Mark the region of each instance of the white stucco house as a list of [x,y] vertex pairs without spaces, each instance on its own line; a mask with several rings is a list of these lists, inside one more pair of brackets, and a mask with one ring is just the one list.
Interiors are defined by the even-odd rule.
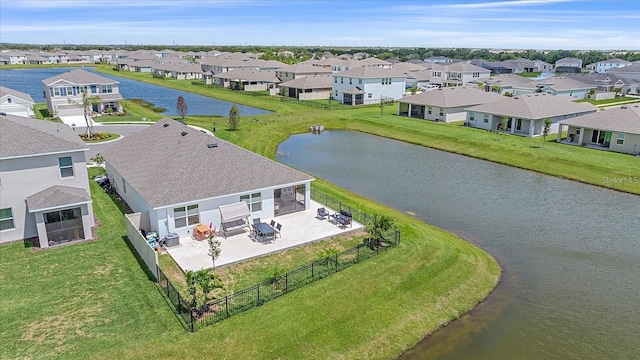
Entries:
[[559,121],[561,129],[567,131],[567,137],[563,140],[561,131],[558,132],[558,142],[586,147],[635,155],[640,154],[640,105],[629,105],[615,108],[608,108],[605,110],[566,120]]
[[536,81],[536,86],[537,88],[535,92],[540,92],[557,96],[568,96],[574,99],[583,99],[587,98],[587,95],[591,89],[596,89],[597,86],[588,84],[579,80],[574,77],[567,77],[562,76],[558,77],[552,77]]
[[120,103],[123,98],[119,91],[119,82],[115,80],[81,69],[76,69],[71,71],[64,73],[42,80],[44,87],[44,92],[48,109],[51,114],[56,114],[59,116],[79,116],[84,114],[84,110],[82,104],[82,94],[85,90],[88,96],[92,97],[96,96],[100,98],[100,102],[93,105],[91,111],[98,114],[110,111],[119,112],[123,111]]
[[542,135],[544,122],[548,117],[551,121],[550,134],[558,133],[559,127],[558,122],[564,120],[598,111],[597,107],[589,103],[576,103],[570,97],[545,94],[525,94],[512,97],[506,97],[502,100],[488,103],[467,108],[467,121],[470,126],[487,130],[494,130],[501,129],[512,134],[531,137]]
[[598,73],[608,73],[610,69],[617,68],[622,68],[631,65],[632,63],[628,61],[621,59],[617,58],[609,59],[595,63],[594,70]]
[[36,104],[32,97],[28,94],[2,86],[0,86],[0,112],[2,113],[25,117],[33,117],[34,113],[33,106]]
[[357,105],[379,103],[381,101],[397,100],[403,97],[405,90],[405,76],[402,71],[374,66],[363,66],[332,74],[333,79],[332,84],[333,98],[340,101],[344,104],[353,105]]
[[89,181],[86,168],[85,151],[89,149],[72,130],[69,126],[63,124],[9,115],[0,115],[0,243],[36,238],[35,245],[43,248],[63,243],[92,238],[92,229],[95,225],[89,186]]
[[431,91],[415,95],[406,96],[398,100],[398,108],[397,115],[435,121],[451,122],[458,121],[465,121],[467,117],[466,107],[483,104],[494,101],[503,100],[505,97],[497,93],[490,92],[486,92],[475,87],[462,87],[451,87],[441,88]]
[[294,212],[308,210],[310,206],[310,182],[314,179],[306,174],[199,131],[168,118],[164,118],[140,132],[126,137],[103,152],[108,176],[118,193],[135,212],[145,213],[149,220],[150,230],[156,231],[161,239],[174,232],[181,237],[192,236],[194,227],[198,224],[210,225],[219,229],[222,223],[220,206],[236,204],[246,202],[250,212],[249,217],[267,219]]

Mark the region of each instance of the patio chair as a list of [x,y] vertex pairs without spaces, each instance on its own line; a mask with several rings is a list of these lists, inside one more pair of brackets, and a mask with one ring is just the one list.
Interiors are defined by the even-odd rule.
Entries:
[[329,213],[324,207],[317,209],[317,217],[321,219],[322,221],[326,216],[327,218],[329,217]]
[[260,218],[255,218],[254,220],[253,218],[253,223],[254,225],[259,223],[261,222]]
[[281,230],[282,226],[279,222],[276,226],[275,231],[276,236],[280,235],[281,238]]
[[276,223],[273,219],[270,221],[270,226],[273,227],[277,224]]

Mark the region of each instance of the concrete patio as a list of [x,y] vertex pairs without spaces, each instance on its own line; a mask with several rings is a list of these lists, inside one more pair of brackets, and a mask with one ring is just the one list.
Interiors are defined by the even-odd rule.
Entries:
[[[223,266],[272,253],[335,236],[359,230],[365,227],[361,224],[353,221],[351,226],[344,229],[327,219],[321,220],[316,217],[317,209],[323,206],[315,201],[311,201],[309,210],[292,213],[274,218],[274,222],[282,224],[281,234],[275,241],[268,243],[261,243],[254,239],[249,228],[238,231],[238,234],[231,235],[226,239],[222,236],[218,236],[222,249],[220,256],[216,261],[216,267]],[[180,239],[180,245],[165,249],[183,271],[190,270],[194,271],[212,267],[212,261],[208,253],[209,249],[208,241],[197,241],[190,237]],[[327,208],[332,215],[336,210]],[[260,219],[267,223],[272,219]]]

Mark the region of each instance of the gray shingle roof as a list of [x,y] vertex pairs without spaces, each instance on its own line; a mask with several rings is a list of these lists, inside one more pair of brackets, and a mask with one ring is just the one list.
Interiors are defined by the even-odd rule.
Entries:
[[228,71],[219,73],[213,76],[215,78],[219,78],[232,80],[255,81],[262,81],[274,83],[280,83],[281,81],[276,75],[274,71],[265,71],[253,69],[243,68],[239,68],[232,70]]
[[6,114],[8,115],[0,115],[0,158],[35,155],[46,153],[72,151],[79,151],[86,150],[87,146],[68,125]]
[[76,69],[71,71],[67,72],[42,80],[43,83],[48,86],[60,80],[66,81],[70,83],[81,85],[90,84],[114,84],[119,83],[118,81],[93,73],[80,69]]
[[2,86],[0,86],[0,97],[3,97],[7,95],[10,95],[15,97],[29,102],[35,104],[35,102],[32,97],[28,94],[9,88]]
[[88,203],[92,201],[91,197],[85,189],[59,185],[54,185],[26,198],[27,205],[30,212],[60,207],[75,204]]
[[562,76],[563,77],[552,77],[540,80],[538,80],[536,84],[550,87],[558,91],[565,90],[579,89],[594,88],[595,86],[590,85],[586,83],[576,79]]
[[536,87],[536,82],[522,76],[515,74],[501,74],[482,80],[489,85],[498,85],[502,87],[515,87],[535,89]]
[[640,134],[640,105],[630,105],[616,108],[608,108],[595,113],[585,115],[566,120],[559,121],[561,124],[588,128],[593,129],[609,131],[614,131],[627,133]]
[[[168,118],[164,119],[136,134],[128,136],[102,153],[106,162],[125,178],[127,188],[134,188],[149,204],[155,208],[184,203],[226,195],[247,192],[262,188],[314,180],[311,176],[227,142],[206,134]],[[217,147],[209,148],[207,144],[217,144]]]
[[397,101],[399,102],[408,103],[419,105],[423,105],[443,107],[452,107],[469,106],[483,104],[490,102],[503,100],[505,97],[497,93],[487,92],[475,88],[465,87],[449,87],[434,90],[415,95],[406,96]]
[[467,108],[468,111],[472,111],[529,119],[541,119],[558,116],[598,111],[598,108],[589,103],[575,103],[570,96],[557,96],[546,94],[527,94],[525,95],[519,95],[512,98],[506,98],[502,100]]
[[332,75],[314,75],[312,76],[307,76],[288,81],[280,84],[281,87],[285,87],[301,89],[330,89],[332,86]]

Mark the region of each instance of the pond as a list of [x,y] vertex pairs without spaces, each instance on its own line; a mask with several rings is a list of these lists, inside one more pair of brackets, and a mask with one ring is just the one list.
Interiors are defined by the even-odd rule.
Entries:
[[[217,115],[227,117],[230,109],[235,103],[228,102],[190,93],[116,76],[96,72],[91,66],[84,69],[118,81],[121,94],[126,99],[141,99],[153,103],[155,107],[161,107],[167,109],[163,114],[169,116],[177,116],[176,104],[178,96],[183,96],[188,106],[188,115]],[[29,94],[37,102],[45,102],[43,85],[42,80],[75,69],[73,68],[30,68],[26,69],[0,69],[0,85]],[[268,114],[268,111],[239,104],[235,104],[240,110],[241,116]]]
[[640,326],[640,197],[561,179],[361,133],[344,131],[326,131],[319,135],[305,134],[292,136],[279,146],[279,161],[398,210],[414,213],[419,219],[455,233],[491,253],[503,267],[503,279],[492,295],[476,309],[435,334],[404,355],[404,359],[625,359],[639,358],[640,348],[638,337]]

